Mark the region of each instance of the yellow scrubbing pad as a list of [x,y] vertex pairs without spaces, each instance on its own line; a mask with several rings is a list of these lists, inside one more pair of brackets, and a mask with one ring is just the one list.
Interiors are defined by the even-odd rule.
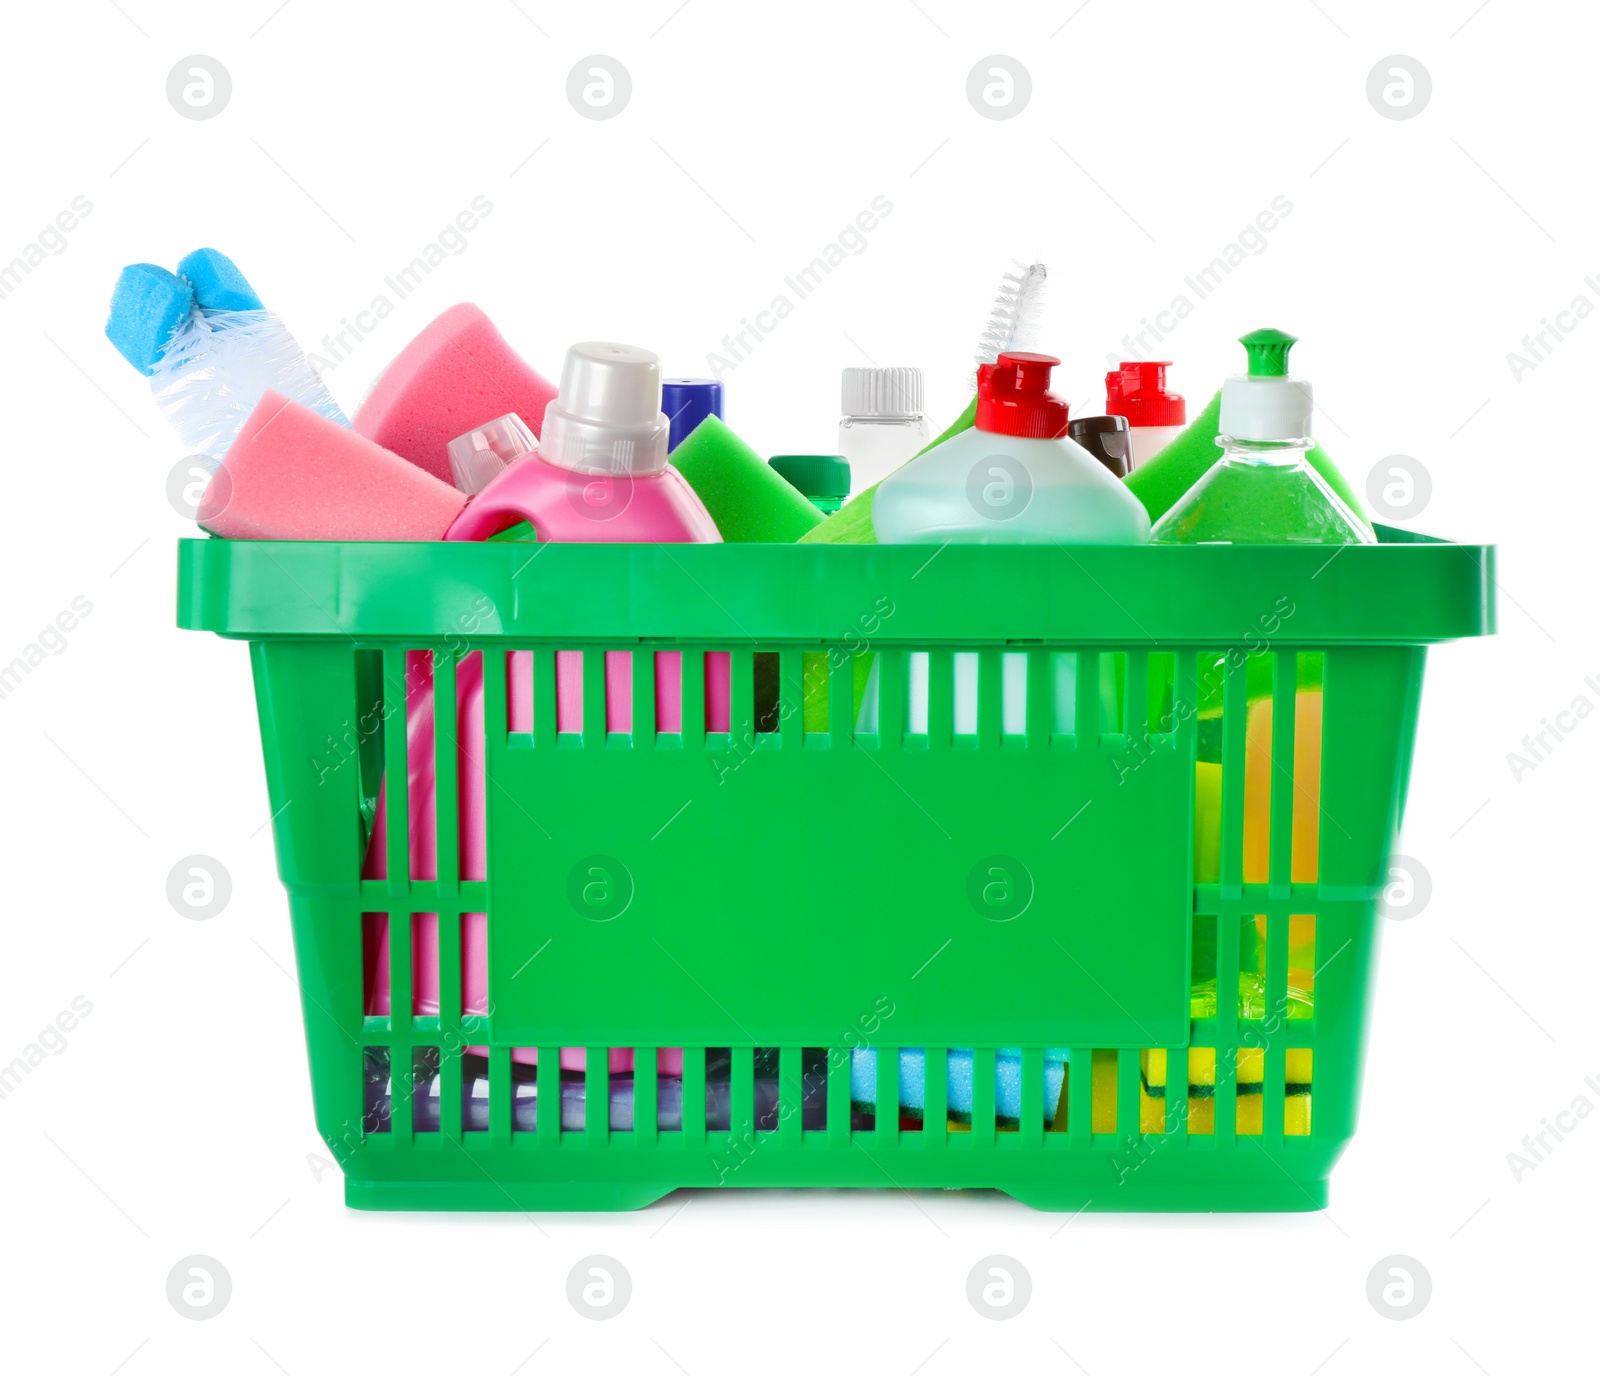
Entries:
[[[1295,698],[1295,745],[1292,775],[1272,761],[1273,699],[1269,697],[1250,703],[1247,710],[1246,780],[1244,793],[1243,876],[1246,883],[1267,883],[1269,875],[1271,794],[1275,787],[1293,787],[1295,796],[1291,822],[1291,882],[1298,884],[1316,883],[1318,867],[1320,778],[1323,709],[1323,692],[1301,688]],[[1220,814],[1211,820],[1220,827]]]

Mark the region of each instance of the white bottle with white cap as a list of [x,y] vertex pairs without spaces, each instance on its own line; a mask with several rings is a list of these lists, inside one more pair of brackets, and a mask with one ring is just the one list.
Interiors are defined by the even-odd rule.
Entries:
[[922,450],[932,438],[929,423],[923,411],[923,373],[918,367],[852,367],[842,370],[842,417],[839,429],[838,452],[849,463],[853,490],[860,493],[883,479]]
[[1308,461],[1311,445],[1312,393],[1310,383],[1288,376],[1287,356],[1296,338],[1276,329],[1261,329],[1240,338],[1249,358],[1249,373],[1227,378],[1222,389],[1217,444],[1223,448],[1222,457],[1156,522],[1150,537],[1152,544],[1240,543],[1245,544],[1375,544],[1375,536]]

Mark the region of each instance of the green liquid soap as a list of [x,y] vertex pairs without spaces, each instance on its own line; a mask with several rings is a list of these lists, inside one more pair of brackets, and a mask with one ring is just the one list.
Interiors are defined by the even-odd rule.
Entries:
[[1305,458],[1311,442],[1251,444],[1219,436],[1225,452],[1215,465],[1152,529],[1152,544],[1238,543],[1243,544],[1354,544],[1375,543],[1363,524]]
[[1310,384],[1287,376],[1288,353],[1296,338],[1275,329],[1262,329],[1240,338],[1249,358],[1249,373],[1228,378],[1223,387],[1218,441],[1224,453],[1199,481],[1168,509],[1152,529],[1152,544],[1242,543],[1255,544],[1374,544],[1374,534],[1308,461],[1312,399]]

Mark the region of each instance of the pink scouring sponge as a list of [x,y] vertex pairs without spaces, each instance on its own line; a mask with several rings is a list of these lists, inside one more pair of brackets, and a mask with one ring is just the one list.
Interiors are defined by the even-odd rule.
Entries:
[[206,489],[196,519],[203,528],[219,536],[241,539],[396,541],[440,540],[465,504],[467,496],[382,447],[270,389],[246,420]]
[[557,394],[557,388],[527,365],[512,349],[478,306],[464,302],[448,309],[421,331],[400,353],[378,380],[353,420],[354,430],[448,483],[452,480],[447,446],[450,441],[507,413],[517,413],[537,437],[541,433],[545,409]]

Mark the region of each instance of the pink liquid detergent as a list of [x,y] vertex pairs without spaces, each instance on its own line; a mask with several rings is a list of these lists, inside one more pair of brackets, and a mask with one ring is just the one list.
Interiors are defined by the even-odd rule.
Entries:
[[[659,361],[650,352],[617,343],[587,343],[569,349],[557,398],[547,409],[538,450],[514,460],[489,481],[451,526],[446,539],[485,539],[522,521],[530,523],[541,541],[720,542],[721,536],[700,500],[666,458],[668,421],[660,412]],[[428,651],[407,654],[407,724],[409,857],[413,880],[437,880],[437,854],[432,657]],[[486,878],[485,801],[482,655],[472,652],[457,667],[458,808],[461,880]],[[412,914],[413,1016],[440,1014],[438,915]],[[487,914],[463,914],[461,934],[462,1013],[488,1013]],[[392,1011],[387,913],[365,914],[366,1012],[385,1017]],[[629,731],[632,725],[632,654],[606,652],[606,731]],[[557,732],[582,731],[582,652],[557,651]],[[681,657],[675,652],[656,653],[656,730],[681,731]],[[532,655],[524,650],[507,656],[508,731],[532,731]],[[729,731],[731,696],[729,657],[724,651],[704,658],[706,730]],[[385,879],[385,797],[381,789],[363,877]],[[582,1070],[587,1054],[578,1048],[562,1050],[562,1068]],[[610,1071],[632,1070],[632,1050],[612,1049]],[[660,1070],[681,1074],[681,1052],[662,1052]],[[534,1049],[515,1049],[514,1060],[537,1063]]]

